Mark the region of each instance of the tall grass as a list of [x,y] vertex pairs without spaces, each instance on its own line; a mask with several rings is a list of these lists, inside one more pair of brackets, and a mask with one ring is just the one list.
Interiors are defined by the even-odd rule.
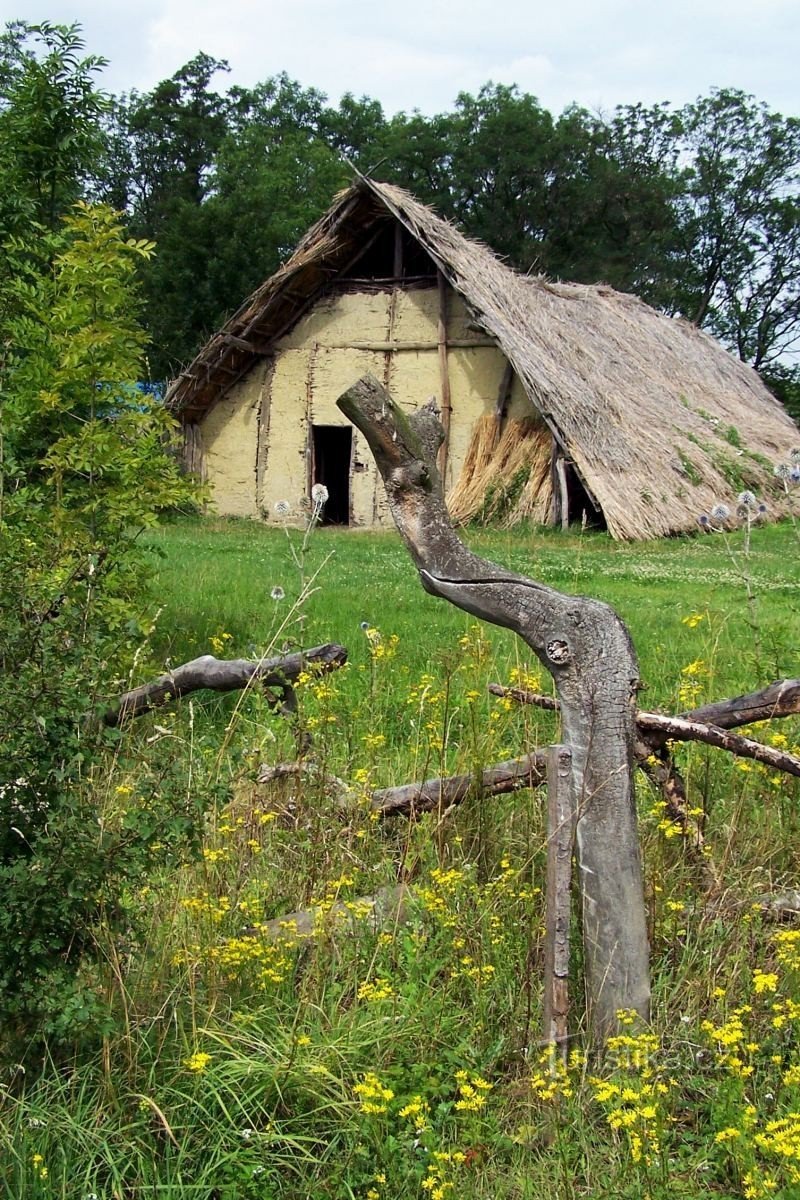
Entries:
[[[350,666],[328,677],[306,677],[299,688],[301,731],[313,735],[313,770],[267,787],[257,784],[258,765],[295,758],[298,732],[254,691],[243,696],[199,698],[143,719],[127,732],[98,795],[112,821],[179,761],[190,787],[209,800],[203,845],[178,871],[162,869],[155,846],[151,882],[128,897],[131,937],[123,946],[98,929],[109,965],[103,982],[117,1023],[97,1056],[52,1064],[27,1082],[20,1069],[5,1080],[2,1181],[5,1196],[246,1200],[312,1197],[382,1200],[417,1197],[798,1196],[800,1192],[800,1088],[800,957],[793,932],[770,925],[757,904],[761,895],[798,885],[798,783],[698,745],[678,750],[693,805],[723,879],[719,895],[704,896],[682,838],[642,779],[639,798],[654,977],[653,1030],[623,1035],[603,1066],[584,1062],[578,1035],[568,1068],[560,1073],[539,1043],[545,830],[540,796],[529,792],[466,803],[415,822],[374,820],[367,801],[372,788],[451,771],[471,771],[555,739],[554,717],[488,696],[489,680],[550,686],[526,648],[505,631],[484,626],[423,593],[395,536],[317,529],[307,543],[301,580],[283,534],[246,523],[196,521],[164,526],[150,537],[159,558],[153,605],[161,610],[141,672],[221,648],[226,655],[261,655],[285,645],[337,640],[350,647]],[[642,705],[671,711],[799,673],[796,541],[789,525],[754,530],[746,559],[741,534],[621,546],[600,535],[558,535],[537,530],[472,534],[476,550],[563,590],[588,593],[613,603],[632,629],[646,686]],[[412,888],[379,926],[361,900],[401,881]],[[795,718],[755,729],[752,735],[797,748],[800,722]],[[268,922],[310,905],[319,916],[313,937]],[[350,784],[344,800],[331,775]],[[741,585],[744,567],[756,608]]]

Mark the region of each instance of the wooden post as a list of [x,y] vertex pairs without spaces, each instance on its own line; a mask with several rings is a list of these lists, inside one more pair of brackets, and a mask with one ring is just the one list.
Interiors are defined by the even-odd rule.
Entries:
[[559,507],[560,511],[561,529],[565,531],[569,528],[569,503],[565,464],[563,456],[559,455],[556,459],[556,469],[560,499],[560,503]]
[[439,301],[438,334],[438,347],[441,399],[441,424],[445,435],[439,451],[437,464],[445,492],[447,488],[446,477],[447,473],[452,405],[448,365],[447,326],[447,282],[442,272],[437,270]]
[[503,423],[507,414],[513,388],[514,370],[511,363],[507,361],[503,372],[498,390],[495,412],[494,447],[498,444],[501,436]]
[[263,516],[268,516],[268,511],[265,503],[264,488],[268,459],[272,385],[275,363],[274,356],[268,360],[261,388],[257,417],[256,485],[256,509]]
[[399,280],[403,274],[403,227],[399,221],[395,223],[394,237],[393,276],[395,280]]
[[552,745],[547,752],[548,839],[547,846],[545,963],[543,1010],[543,1039],[555,1047],[563,1062],[567,1060],[569,996],[568,992],[571,873],[575,825],[575,810],[571,752],[566,745]]

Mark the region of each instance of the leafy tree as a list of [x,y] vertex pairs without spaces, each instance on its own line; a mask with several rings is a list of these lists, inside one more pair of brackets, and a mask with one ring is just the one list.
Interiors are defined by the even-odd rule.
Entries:
[[148,366],[151,377],[161,381],[194,352],[203,334],[211,329],[220,312],[206,285],[206,264],[214,252],[214,229],[201,210],[209,192],[209,179],[217,151],[227,132],[230,106],[228,97],[212,89],[212,79],[228,64],[201,53],[149,93],[124,95],[115,105],[109,123],[110,154],[96,181],[96,196],[126,212],[129,229],[136,238],[157,240],[160,254],[144,263],[140,271],[147,326],[155,347]]
[[0,376],[2,455],[0,474],[0,549],[5,567],[0,597],[0,721],[5,731],[0,751],[0,886],[0,1003],[6,1052],[35,1030],[57,1040],[96,1029],[108,1016],[91,969],[97,924],[124,920],[119,898],[146,868],[148,839],[170,828],[169,843],[192,833],[195,814],[166,790],[141,823],[135,813],[112,829],[99,824],[96,790],[107,743],[95,710],[129,673],[146,624],[145,561],[137,536],[165,509],[188,502],[195,493],[168,449],[172,422],[162,406],[136,386],[144,337],[135,320],[137,305],[133,288],[136,261],[152,253],[151,244],[128,240],[111,210],[79,204],[67,220],[60,247],[13,241],[6,247],[15,270],[3,287],[0,330],[7,352]]
[[224,96],[210,89],[215,72],[227,69],[224,63],[201,54],[148,95],[126,98],[115,112],[115,165],[105,182],[105,193],[126,206],[131,230],[138,236],[158,239],[159,255],[141,270],[148,322],[154,345],[149,368],[156,380],[168,377],[194,354],[200,343],[250,291],[278,266],[311,222],[319,216],[348,175],[339,155],[321,136],[325,98],[313,89],[306,89],[283,74],[250,89],[232,88]]
[[[198,815],[167,788],[111,826],[98,822],[97,782],[106,776],[107,737],[96,717],[97,705],[127,677],[147,622],[146,565],[137,537],[161,510],[190,501],[194,490],[168,449],[173,426],[164,408],[137,387],[145,338],[137,322],[136,263],[150,257],[152,244],[128,238],[113,211],[70,201],[82,191],[104,101],[93,94],[75,30],[16,28],[5,42],[1,122],[11,141],[37,129],[53,139],[52,161],[44,151],[0,158],[0,196],[8,198],[5,220],[0,293],[0,544],[4,570],[0,590],[0,720],[4,733],[0,746],[0,1052],[18,1054],[33,1034],[60,1040],[102,1028],[108,1012],[93,966],[97,925],[125,921],[120,898],[147,866],[148,838],[184,846]],[[31,36],[48,43],[44,57],[26,47]],[[64,97],[74,98],[74,113],[64,113]],[[57,211],[69,203],[67,220],[56,221]]]
[[655,304],[665,304],[669,299],[676,249],[675,197],[680,192],[679,150],[676,121],[664,105],[648,109],[639,105],[618,109],[610,122],[573,107],[565,110],[555,127],[556,145],[547,204],[545,265],[548,271],[560,277],[582,282],[604,281],[624,291],[634,291]]
[[85,183],[102,154],[104,142],[101,119],[109,106],[109,99],[96,89],[95,76],[105,63],[99,56],[81,57],[84,45],[77,25],[64,26],[42,23],[38,25],[16,22],[7,26],[0,42],[0,175],[5,183],[0,203],[0,226],[5,232],[22,227],[23,221],[32,220],[54,230],[65,210],[81,195]]
[[800,264],[800,120],[781,116],[738,90],[719,90],[685,108],[681,115],[687,151],[691,157],[681,209],[682,223],[683,263],[676,295],[678,308],[695,323],[707,326],[757,368],[765,369],[796,342]]

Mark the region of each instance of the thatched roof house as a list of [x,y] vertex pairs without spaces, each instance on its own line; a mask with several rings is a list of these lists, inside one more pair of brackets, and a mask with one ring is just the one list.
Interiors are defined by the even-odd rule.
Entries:
[[212,482],[218,512],[272,519],[276,501],[287,499],[294,508],[318,481],[331,492],[327,518],[338,523],[368,525],[388,521],[385,499],[369,453],[335,407],[337,396],[368,370],[382,379],[399,403],[412,408],[436,394],[448,434],[442,461],[450,511],[459,521],[486,515],[510,522],[526,517],[547,523],[583,518],[606,526],[615,538],[643,538],[696,528],[698,514],[748,488],[779,510],[781,494],[771,470],[800,440],[797,428],[755,373],[691,324],[663,316],[639,300],[606,287],[553,283],[539,277],[522,277],[398,187],[359,178],[305,236],[290,259],[250,297],[171,386],[167,400],[180,415],[186,432],[187,462]]

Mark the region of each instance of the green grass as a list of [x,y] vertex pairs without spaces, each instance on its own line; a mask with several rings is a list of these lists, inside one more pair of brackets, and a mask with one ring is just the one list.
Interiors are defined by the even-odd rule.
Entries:
[[[485,684],[521,677],[550,686],[527,646],[423,593],[409,559],[395,535],[316,529],[303,566],[315,589],[298,605],[301,582],[284,533],[243,522],[181,520],[149,535],[158,556],[153,603],[161,610],[133,681],[222,645],[224,656],[276,653],[281,647],[339,640],[351,651],[348,669],[301,685],[299,722],[312,736],[320,775],[263,789],[255,783],[259,764],[294,758],[297,732],[258,696],[200,697],[144,718],[125,734],[96,789],[104,821],[114,822],[168,783],[207,800],[208,816],[201,853],[176,870],[161,867],[156,844],[150,885],[127,898],[131,935],[123,946],[103,937],[109,967],[100,981],[118,1022],[99,1053],[52,1065],[38,1080],[13,1078],[4,1102],[2,1186],[7,1197],[166,1197],[197,1200],[483,1198],[800,1196],[800,1138],[787,1114],[800,1110],[800,953],[751,907],[760,894],[799,885],[798,782],[695,744],[677,752],[723,883],[720,895],[704,897],[685,845],[642,780],[639,797],[654,988],[652,1042],[633,1029],[602,1066],[575,1057],[566,1076],[539,1062],[545,828],[537,793],[477,800],[415,822],[371,820],[367,803],[370,788],[482,765],[548,743],[558,735],[553,717],[490,698]],[[564,591],[589,594],[612,603],[630,626],[646,685],[642,706],[677,711],[690,693],[698,703],[799,674],[797,541],[790,525],[755,530],[749,556],[738,534],[619,546],[604,536],[530,531],[468,533],[474,550]],[[259,926],[309,903],[324,911],[342,899],[353,904],[352,926],[324,925],[310,942],[270,941]],[[415,889],[408,922],[374,930],[356,902],[401,879]],[[800,744],[800,720],[755,728],[752,736]],[[323,773],[352,784],[344,808]],[[579,963],[575,956],[575,1028],[580,1034]]]

